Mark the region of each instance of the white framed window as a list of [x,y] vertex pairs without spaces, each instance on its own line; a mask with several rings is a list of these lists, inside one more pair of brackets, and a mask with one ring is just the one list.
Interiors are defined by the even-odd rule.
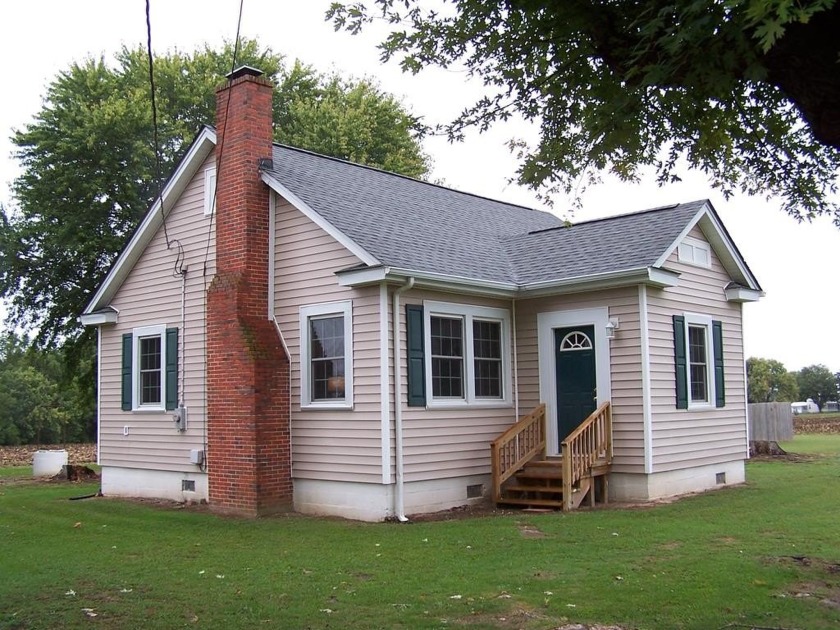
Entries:
[[300,307],[300,341],[301,408],[320,408],[351,409],[353,404],[352,301],[345,301],[305,306]]
[[132,331],[133,410],[138,411],[150,410],[161,411],[165,410],[166,392],[166,327],[161,325],[136,328]]
[[430,407],[454,405],[508,405],[511,400],[510,316],[508,310],[451,303],[426,301],[423,306],[424,326],[426,405]]
[[204,215],[209,216],[215,212],[216,205],[216,201],[215,197],[216,193],[216,167],[209,167],[204,172]]
[[709,407],[715,405],[715,385],[712,319],[708,316],[692,314],[685,314],[685,339],[686,379],[688,399],[688,408]]
[[689,264],[706,268],[711,268],[711,249],[709,243],[693,237],[685,237],[678,247],[678,256],[680,261]]

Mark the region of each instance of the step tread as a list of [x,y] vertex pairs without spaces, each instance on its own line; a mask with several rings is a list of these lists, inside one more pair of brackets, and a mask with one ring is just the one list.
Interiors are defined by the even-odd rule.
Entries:
[[504,487],[504,492],[527,492],[550,493],[555,494],[560,493],[561,495],[564,489],[560,486],[542,486],[522,484],[516,484],[514,485],[508,485]]
[[502,504],[519,505],[540,506],[562,508],[564,503],[560,500],[540,499],[521,499],[517,498],[503,497],[498,503]]
[[516,473],[515,477],[520,478],[538,479],[559,480],[564,476],[562,470],[556,469],[532,469],[526,468]]

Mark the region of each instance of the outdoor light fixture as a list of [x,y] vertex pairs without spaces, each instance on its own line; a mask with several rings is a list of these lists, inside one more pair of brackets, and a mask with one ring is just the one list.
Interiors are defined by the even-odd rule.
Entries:
[[611,318],[607,323],[605,327],[606,331],[606,338],[610,340],[615,338],[615,331],[620,327],[618,318]]

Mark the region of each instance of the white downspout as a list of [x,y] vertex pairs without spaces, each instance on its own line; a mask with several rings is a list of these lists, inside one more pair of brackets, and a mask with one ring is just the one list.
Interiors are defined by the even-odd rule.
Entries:
[[394,371],[394,410],[395,444],[396,484],[395,507],[396,518],[401,522],[407,522],[408,518],[404,515],[404,469],[401,401],[401,360],[400,327],[400,295],[414,286],[416,278],[410,277],[405,284],[394,291],[392,308]]
[[518,421],[520,416],[519,405],[519,393],[518,370],[518,352],[516,328],[516,298],[511,299],[512,319],[512,347],[513,364],[512,368],[513,372],[513,387],[514,407],[515,413],[514,418],[514,422]]

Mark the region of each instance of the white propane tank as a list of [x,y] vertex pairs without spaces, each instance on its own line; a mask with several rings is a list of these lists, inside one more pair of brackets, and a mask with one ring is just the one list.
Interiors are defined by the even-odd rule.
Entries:
[[63,466],[68,463],[68,455],[66,450],[40,450],[35,452],[33,460],[33,476],[38,477],[51,477],[61,472]]

